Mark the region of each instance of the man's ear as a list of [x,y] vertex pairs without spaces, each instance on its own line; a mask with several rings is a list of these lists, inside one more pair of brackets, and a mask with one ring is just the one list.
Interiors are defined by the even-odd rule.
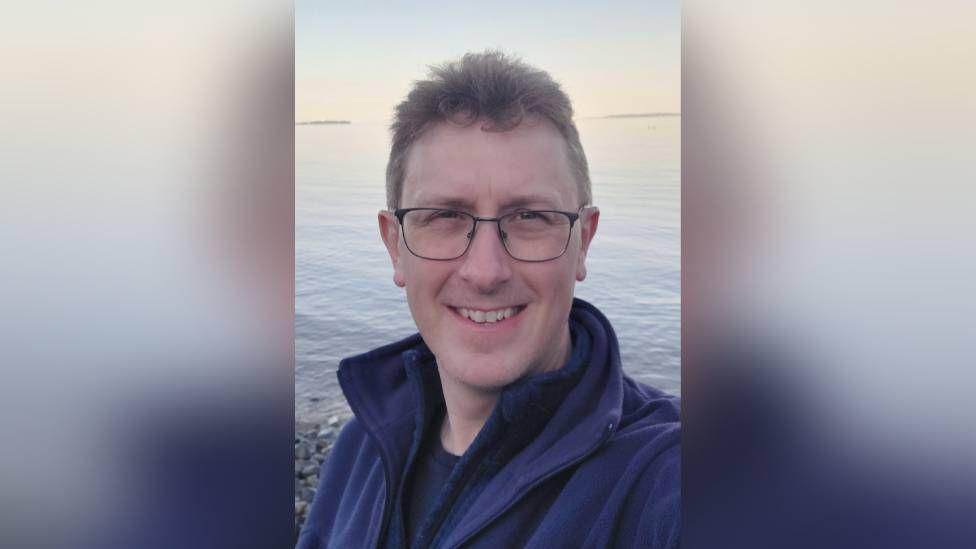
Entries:
[[588,207],[583,209],[579,220],[581,236],[581,250],[578,259],[576,279],[581,282],[586,278],[586,271],[585,260],[589,246],[597,229],[600,213],[598,207]]
[[401,257],[399,245],[399,224],[393,213],[382,209],[378,214],[378,219],[380,234],[389,253],[394,269],[394,282],[398,287],[405,287],[405,280],[401,262]]

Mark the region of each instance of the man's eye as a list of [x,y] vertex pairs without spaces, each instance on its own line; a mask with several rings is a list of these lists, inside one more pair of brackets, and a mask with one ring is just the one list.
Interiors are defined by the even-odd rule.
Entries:
[[518,212],[518,220],[534,220],[541,219],[543,216],[539,212],[529,211]]

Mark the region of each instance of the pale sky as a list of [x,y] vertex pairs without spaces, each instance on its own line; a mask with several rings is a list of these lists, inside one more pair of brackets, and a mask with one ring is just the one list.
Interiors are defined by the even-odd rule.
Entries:
[[426,77],[427,66],[458,58],[466,52],[493,48],[520,56],[524,61],[550,73],[571,97],[578,118],[627,113],[680,111],[680,6],[677,0],[613,1],[602,3],[591,0],[470,2],[427,0],[419,2],[330,2],[299,0],[295,4],[296,56],[296,120],[343,119],[359,122],[388,122],[396,104],[404,98],[413,81]]

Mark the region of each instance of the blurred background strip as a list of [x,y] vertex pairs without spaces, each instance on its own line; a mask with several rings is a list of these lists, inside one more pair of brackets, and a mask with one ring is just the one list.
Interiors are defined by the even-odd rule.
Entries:
[[163,4],[98,0],[81,4],[43,1],[6,7],[0,22],[0,299],[0,547],[287,547],[293,544],[293,452],[294,138],[293,8],[290,2],[170,2]]
[[684,546],[689,548],[858,547],[976,547],[976,446],[973,341],[976,334],[976,229],[973,148],[976,143],[976,45],[971,27],[976,8],[971,2],[787,2],[768,0],[720,3],[689,0],[683,3],[682,260],[682,385],[684,421]]

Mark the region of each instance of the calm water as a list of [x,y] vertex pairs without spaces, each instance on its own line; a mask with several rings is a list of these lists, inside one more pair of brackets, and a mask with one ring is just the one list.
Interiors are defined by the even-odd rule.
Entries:
[[[340,359],[395,341],[416,331],[403,292],[392,283],[392,267],[377,230],[376,213],[385,206],[384,176],[390,138],[383,123],[296,127],[296,418],[311,421],[350,414],[334,375]],[[598,306],[611,321],[618,335],[625,371],[632,377],[675,394],[680,393],[680,117],[579,120],[578,125],[590,164],[595,205],[601,208],[600,226],[589,251],[587,280],[576,287],[576,295]]]

